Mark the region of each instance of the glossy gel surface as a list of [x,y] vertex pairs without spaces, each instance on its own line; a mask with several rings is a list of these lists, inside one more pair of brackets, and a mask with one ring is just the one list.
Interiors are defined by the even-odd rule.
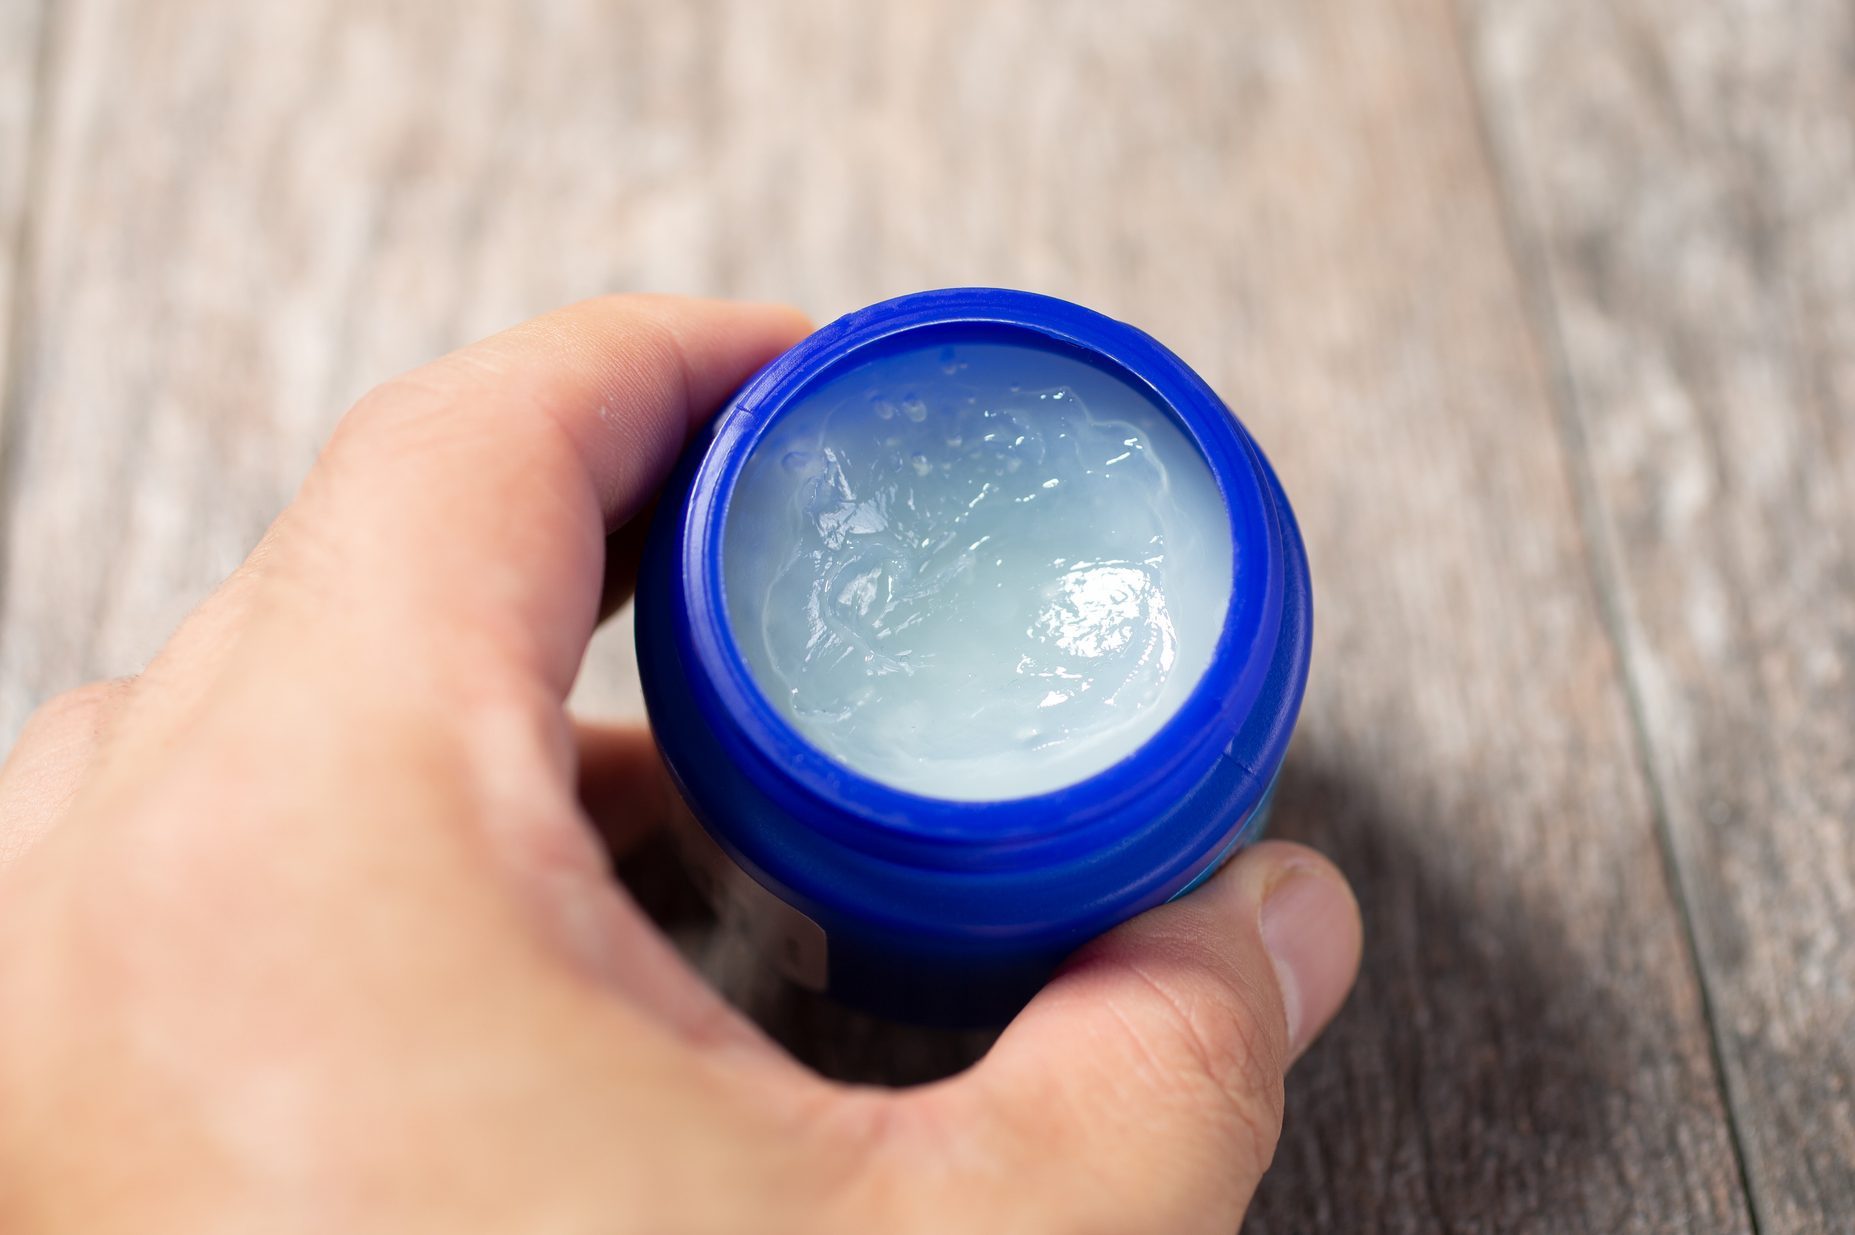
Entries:
[[977,801],[1029,796],[1081,781],[1134,752],[1174,714],[1208,665],[1229,604],[1233,553],[1228,519],[1217,485],[1196,446],[1153,398],[1113,373],[1065,351],[1030,342],[922,346],[851,364],[782,410],[745,462],[728,504],[721,560],[729,628],[761,691],[808,742],[865,777],[924,796]]

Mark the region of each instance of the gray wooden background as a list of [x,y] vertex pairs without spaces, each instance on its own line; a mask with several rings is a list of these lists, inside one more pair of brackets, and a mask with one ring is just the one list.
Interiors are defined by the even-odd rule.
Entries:
[[[1,741],[47,693],[136,668],[285,502],[338,413],[370,383],[463,341],[576,296],[638,288],[795,300],[821,319],[902,290],[983,281],[1059,293],[1139,324],[1179,350],[1236,406],[1279,466],[1310,539],[1319,609],[1316,676],[1281,794],[1279,831],[1325,847],[1359,883],[1369,934],[1363,981],[1340,1022],[1291,1077],[1288,1130],[1250,1231],[1855,1231],[1855,106],[1855,6],[1843,0],[1139,0],[1057,3],[501,0],[308,4],[263,0],[0,0]],[[974,1047],[921,1042],[777,996],[745,996],[797,1051],[844,1071],[903,1077]],[[580,692],[587,709],[637,712],[628,628],[601,636]]]

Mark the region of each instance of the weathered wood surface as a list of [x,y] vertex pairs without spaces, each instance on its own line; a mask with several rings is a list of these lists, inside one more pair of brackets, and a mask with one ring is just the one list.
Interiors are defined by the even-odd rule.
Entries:
[[1828,1232],[1855,1229],[1855,5],[1813,0],[1771,8],[1645,0],[1622,6],[1537,0],[1479,0],[1472,16],[1492,120],[1541,295],[1536,306],[1579,454],[1599,572],[1613,592],[1612,620],[1699,956],[1760,1230]]
[[[40,147],[37,128],[44,10],[41,0],[8,0],[0,5],[0,468],[8,455],[6,444],[16,420],[11,410],[18,401],[11,386],[11,357],[24,346],[23,323],[15,310],[20,264],[30,244],[26,225],[35,154]],[[0,493],[0,520],[4,519],[4,493]],[[0,522],[0,549],[3,553],[4,524]],[[5,485],[4,471],[0,471],[0,488]]]
[[[1258,1231],[1750,1231],[1743,1161],[1765,1233],[1835,1230],[1850,1190],[1848,722],[1851,315],[1848,162],[1764,176],[1760,141],[1837,143],[1832,6],[1768,24],[1769,54],[1810,41],[1811,79],[1765,95],[1733,147],[1694,142],[1661,111],[1729,106],[1745,47],[1679,52],[1679,39],[1735,29],[1650,0],[1614,47],[1594,14],[1531,3],[1137,2],[1092,5],[835,3],[251,5],[231,0],[59,0],[42,55],[0,47],[0,65],[43,64],[24,96],[40,135],[18,304],[0,622],[0,735],[52,690],[136,667],[285,501],[336,414],[370,383],[467,338],[577,295],[632,287],[793,299],[822,317],[910,288],[985,280],[1065,294],[1140,324],[1175,346],[1236,404],[1282,470],[1313,552],[1319,613],[1316,677],[1279,801],[1279,830],[1326,847],[1357,881],[1368,920],[1367,970],[1349,1010],[1291,1077],[1289,1129],[1248,1228]],[[738,954],[686,927],[688,947],[796,1051],[836,1072],[906,1080],[952,1066],[983,1043],[896,1033],[770,987]],[[598,640],[579,693],[588,710],[636,712],[628,629]],[[1716,317],[1675,274],[1713,260],[1753,299]],[[675,881],[647,857],[633,872],[646,899],[675,911]],[[1749,401],[1774,408],[1776,446],[1733,415]],[[1658,70],[1681,54],[1701,57],[1693,82]],[[0,0],[6,23],[30,25],[35,7]],[[0,209],[15,156],[0,145]],[[1655,231],[1666,207],[1694,225]]]

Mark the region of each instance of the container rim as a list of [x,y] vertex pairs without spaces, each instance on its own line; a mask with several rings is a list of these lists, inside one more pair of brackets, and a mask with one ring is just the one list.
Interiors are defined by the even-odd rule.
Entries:
[[[787,800],[809,800],[806,822],[859,849],[884,848],[883,843],[1008,846],[1053,839],[1114,816],[1177,776],[1198,777],[1221,757],[1260,696],[1280,625],[1284,582],[1272,504],[1265,494],[1259,455],[1242,427],[1215,393],[1176,355],[1136,328],[1064,300],[1003,288],[958,288],[908,294],[852,313],[811,334],[750,379],[713,423],[713,441],[696,468],[679,571],[690,618],[689,643],[731,725],[783,786]],[[899,789],[858,772],[809,743],[763,692],[735,641],[727,615],[723,576],[724,532],[733,488],[747,459],[782,411],[806,390],[861,359],[866,350],[915,332],[962,330],[988,342],[1020,337],[1037,346],[1071,353],[1149,396],[1185,432],[1209,467],[1230,521],[1232,594],[1209,663],[1173,715],[1131,753],[1086,778],[1035,795],[992,801],[939,798]]]

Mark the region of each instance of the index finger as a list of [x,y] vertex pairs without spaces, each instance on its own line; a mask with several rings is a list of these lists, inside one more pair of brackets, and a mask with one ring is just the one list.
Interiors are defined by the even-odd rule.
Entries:
[[377,388],[347,415],[276,533],[266,571],[307,585],[311,600],[300,617],[353,641],[374,664],[437,674],[512,672],[563,698],[597,618],[606,535],[638,513],[658,486],[690,431],[761,365],[806,332],[806,320],[792,308],[666,297],[616,296],[573,305],[485,340]]

